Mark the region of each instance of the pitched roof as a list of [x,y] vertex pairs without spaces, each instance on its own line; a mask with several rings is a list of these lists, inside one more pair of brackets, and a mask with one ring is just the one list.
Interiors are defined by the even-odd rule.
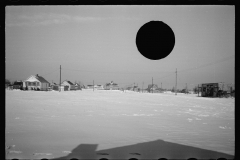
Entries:
[[148,84],[148,88],[157,88],[159,87],[155,84],[152,85],[151,83],[149,86]]
[[14,85],[22,85],[24,83],[22,82],[14,82],[13,86]]
[[37,79],[42,83],[50,83],[42,77],[38,75],[35,75],[36,79]]
[[118,86],[118,84],[112,82],[110,83],[106,83],[106,86],[111,86],[109,85],[114,86]]
[[66,80],[61,83],[66,82],[71,85],[75,85],[73,83],[67,80]]
[[70,85],[74,85],[72,82],[68,81],[67,81]]
[[29,78],[34,77],[35,78],[42,83],[49,83],[47,80],[37,74],[38,75],[31,75],[31,76],[27,78],[28,79],[23,81],[27,81]]

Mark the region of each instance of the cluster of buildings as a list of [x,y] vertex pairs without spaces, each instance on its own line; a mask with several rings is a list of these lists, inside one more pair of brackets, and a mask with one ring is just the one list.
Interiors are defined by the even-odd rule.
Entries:
[[[109,83],[104,84],[106,85],[89,85],[85,86],[78,83],[73,83],[70,81],[66,80],[61,83],[61,85],[54,83],[50,83],[44,78],[43,77],[36,74],[37,75],[32,75],[25,80],[23,81],[16,82],[10,87],[13,89],[34,90],[40,90],[44,91],[53,90],[59,91],[82,90],[82,88],[86,89],[107,90],[123,90],[123,88],[120,88],[117,84],[112,81]],[[233,96],[235,96],[235,88],[231,86],[230,88],[229,86],[229,91],[224,91],[223,88],[220,83],[205,83],[198,86],[198,93],[200,93],[200,96],[205,97],[220,97],[218,96],[229,94],[229,93]],[[130,90],[132,91],[143,92],[162,93],[164,90],[160,88],[155,84],[151,84],[144,90],[137,87],[139,86],[130,86],[125,88],[125,90]]]
[[50,83],[44,78],[43,77],[36,74],[37,75],[32,75],[25,80],[16,82],[10,87],[13,89],[20,89],[22,88],[24,90],[42,90],[40,91],[54,90],[59,91],[59,90],[63,91],[78,90],[82,90],[82,88],[88,89],[111,90],[118,90],[121,88],[117,85],[119,84],[114,83],[113,81],[104,85],[86,85],[88,86],[81,85],[78,83],[72,83],[71,81],[67,80],[63,81],[61,84],[61,85],[54,83]]

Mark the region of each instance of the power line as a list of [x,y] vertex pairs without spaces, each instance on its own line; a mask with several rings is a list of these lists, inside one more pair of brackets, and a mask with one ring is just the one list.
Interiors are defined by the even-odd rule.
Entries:
[[163,77],[159,77],[162,79],[167,77],[174,76],[172,75],[176,72],[172,72],[172,73],[166,76]]
[[183,72],[191,70],[193,70],[205,67],[218,63],[231,59],[234,55],[231,55],[231,56],[223,58],[223,59],[213,62],[201,65],[201,66],[196,67],[183,70],[177,71],[179,72]]
[[49,72],[45,74],[41,74],[43,75],[47,75],[50,74],[59,70],[60,69],[56,69],[56,70]]
[[[175,73],[171,71],[167,71],[151,72],[121,72],[113,71],[115,72],[107,71],[92,71],[82,70],[76,69],[62,68],[62,70],[66,70],[79,72],[83,72],[98,73],[107,73],[122,74],[153,74],[166,73],[170,73],[169,75],[162,77],[159,78],[165,78],[173,75]],[[231,56],[225,58],[218,61],[213,62],[201,65],[201,66],[196,67],[183,70],[177,71],[179,72],[183,72],[191,70],[193,70],[209,66],[210,65],[211,65],[225,61],[230,59],[235,55],[231,55]]]
[[84,72],[97,73],[107,73],[122,74],[155,74],[164,73],[168,73],[172,71],[166,71],[152,72],[119,72],[115,71],[117,72],[113,71],[115,72],[107,71],[109,72],[105,71],[94,71],[80,70],[76,69],[62,68],[62,70],[67,70],[80,72]]

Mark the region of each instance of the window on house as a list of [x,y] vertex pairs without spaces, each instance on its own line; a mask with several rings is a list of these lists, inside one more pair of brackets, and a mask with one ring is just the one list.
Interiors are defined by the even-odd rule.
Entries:
[[28,82],[28,85],[31,86],[31,82]]
[[33,82],[33,86],[36,86],[36,82]]

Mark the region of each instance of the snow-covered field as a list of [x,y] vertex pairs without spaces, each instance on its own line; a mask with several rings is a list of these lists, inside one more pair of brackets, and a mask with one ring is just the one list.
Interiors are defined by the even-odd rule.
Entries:
[[6,144],[7,158],[23,158],[28,159],[55,158],[68,155],[75,147],[81,144],[98,144],[97,150],[100,150],[156,140],[162,140],[195,147],[234,155],[235,147],[235,126],[234,121],[235,99],[231,98],[208,98],[198,97],[194,94],[181,94],[161,93],[157,94],[147,93],[112,91],[97,90],[69,91],[62,92],[52,91],[32,91],[6,90]]

